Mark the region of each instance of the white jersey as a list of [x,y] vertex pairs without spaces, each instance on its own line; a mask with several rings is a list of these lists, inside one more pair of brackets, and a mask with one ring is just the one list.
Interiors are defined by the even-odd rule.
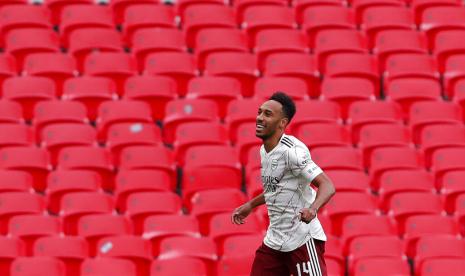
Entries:
[[292,251],[306,243],[311,238],[326,241],[326,236],[322,227],[318,219],[314,219],[308,224],[299,220],[299,213],[300,209],[310,207],[316,196],[316,191],[310,187],[310,182],[317,176],[322,173],[321,168],[316,165],[311,159],[310,153],[306,145],[294,137],[284,134],[275,148],[267,153],[262,144],[260,149],[261,161],[261,176],[264,187],[264,194],[270,222],[264,241],[267,246],[273,249],[285,252]]

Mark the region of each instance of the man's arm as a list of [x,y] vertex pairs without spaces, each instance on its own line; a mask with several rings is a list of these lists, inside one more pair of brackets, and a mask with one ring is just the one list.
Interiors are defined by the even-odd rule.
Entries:
[[231,217],[232,223],[237,224],[242,224],[244,223],[244,219],[252,212],[252,210],[261,205],[265,204],[264,192],[234,210]]
[[332,182],[325,173],[321,173],[313,179],[311,183],[318,188],[315,200],[308,208],[304,208],[300,210],[300,217],[302,221],[308,223],[316,217],[318,210],[326,204],[331,198],[335,193],[335,188]]

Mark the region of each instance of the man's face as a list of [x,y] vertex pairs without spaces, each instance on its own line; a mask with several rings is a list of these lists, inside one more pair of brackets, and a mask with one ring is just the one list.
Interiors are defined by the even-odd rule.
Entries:
[[265,102],[259,107],[258,112],[256,119],[256,136],[264,140],[274,135],[277,130],[281,128],[284,129],[286,122],[286,120],[283,115],[282,106],[278,101],[270,100]]

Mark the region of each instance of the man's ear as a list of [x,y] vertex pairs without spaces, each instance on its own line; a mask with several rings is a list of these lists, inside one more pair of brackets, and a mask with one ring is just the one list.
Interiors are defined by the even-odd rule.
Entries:
[[286,128],[289,122],[289,119],[285,117],[283,119],[282,117],[280,124],[283,130]]

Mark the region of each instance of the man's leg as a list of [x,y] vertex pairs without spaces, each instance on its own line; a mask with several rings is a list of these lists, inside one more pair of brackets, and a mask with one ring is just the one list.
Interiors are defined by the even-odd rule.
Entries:
[[251,276],[286,276],[290,274],[285,262],[285,253],[267,247],[264,243],[257,249],[254,261],[252,267]]
[[290,253],[287,264],[291,273],[295,276],[308,276],[306,275],[315,276],[327,276],[327,272],[326,265],[324,259],[325,243],[326,242],[314,239],[310,239],[310,240],[300,247]]

